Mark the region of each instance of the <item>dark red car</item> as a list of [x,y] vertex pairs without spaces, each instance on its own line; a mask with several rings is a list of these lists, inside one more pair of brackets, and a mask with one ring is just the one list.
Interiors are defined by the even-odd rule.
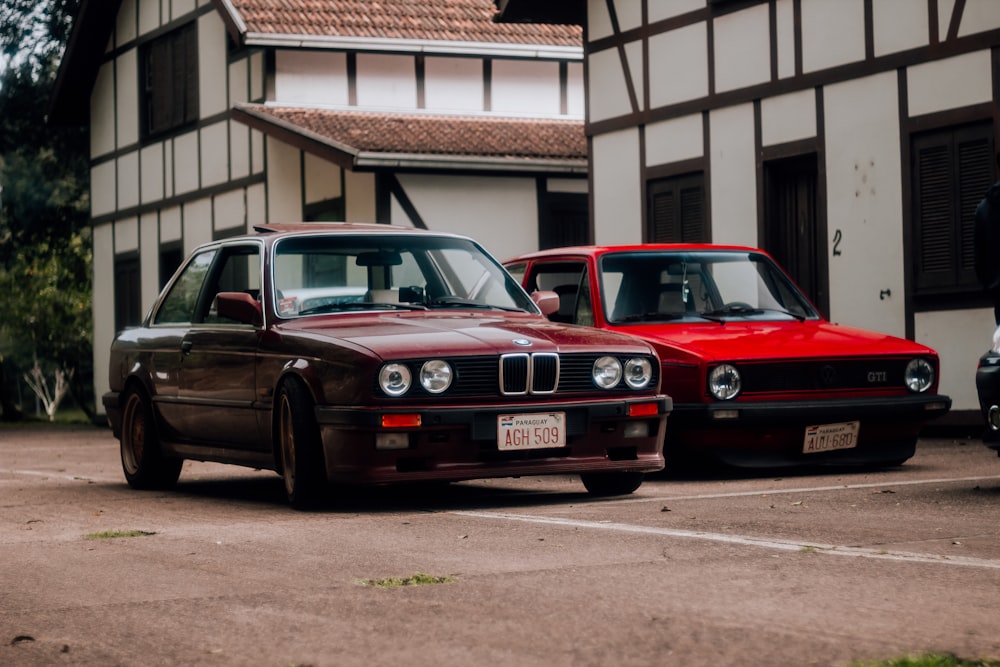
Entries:
[[[593,494],[632,493],[645,473],[663,467],[662,443],[671,400],[658,391],[660,365],[650,345],[633,337],[552,323],[494,259],[469,238],[385,225],[314,225],[260,226],[260,233],[202,245],[183,263],[140,326],[121,332],[111,346],[110,389],[102,401],[121,447],[122,468],[131,487],[164,488],[176,483],[184,459],[208,460],[274,470],[283,475],[289,500],[294,507],[310,507],[321,498],[329,483],[388,483],[567,473],[577,473]],[[540,304],[556,302],[555,295],[541,295]]]
[[772,259],[760,249],[708,245],[641,245],[622,247],[576,247],[537,252],[505,261],[505,267],[529,290],[551,290],[560,294],[561,304],[553,320],[633,334],[652,344],[662,360],[661,387],[674,400],[666,444],[667,461],[712,458],[736,465],[764,467],[825,462],[899,465],[912,456],[922,425],[950,409],[950,398],[937,394],[939,358],[932,349],[907,340],[827,322]]

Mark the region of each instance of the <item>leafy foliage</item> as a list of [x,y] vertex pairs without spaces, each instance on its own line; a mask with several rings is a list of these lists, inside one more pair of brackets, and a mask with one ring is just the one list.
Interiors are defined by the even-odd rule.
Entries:
[[45,116],[60,60],[80,0],[6,0],[0,7],[0,244],[0,358],[0,406],[6,419],[15,411],[11,397],[13,380],[37,365],[47,374],[58,368],[65,377],[72,378],[70,390],[79,407],[93,417],[91,390],[91,243],[88,225],[89,195],[88,135],[86,127],[55,127],[46,123]]

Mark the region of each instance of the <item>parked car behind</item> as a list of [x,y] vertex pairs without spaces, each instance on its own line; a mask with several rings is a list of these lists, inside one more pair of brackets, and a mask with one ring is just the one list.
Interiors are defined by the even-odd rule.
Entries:
[[983,437],[984,443],[1000,455],[1000,326],[993,333],[992,347],[980,358],[976,374],[976,383],[979,401],[986,428]]
[[635,335],[653,344],[662,361],[661,386],[674,400],[666,441],[666,460],[713,459],[737,465],[765,467],[817,463],[844,463],[895,466],[912,457],[922,425],[950,410],[951,399],[938,393],[939,360],[934,350],[911,341],[826,321],[776,263],[762,250],[746,247],[705,245],[640,245],[612,247],[574,247],[537,252],[506,260],[505,267],[529,290],[556,290],[562,303],[551,319]]
[[[641,484],[643,473],[663,467],[662,444],[671,400],[658,392],[660,365],[650,344],[613,332],[588,331],[549,322],[536,304],[482,248],[469,238],[385,225],[309,224],[257,227],[259,233],[202,245],[181,265],[140,326],[122,331],[112,344],[105,409],[120,446],[125,478],[134,488],[165,488],[177,482],[184,459],[207,460],[274,470],[283,476],[289,501],[294,507],[307,508],[320,501],[329,483],[381,483],[571,473],[579,475],[591,494],[629,494]],[[540,303],[556,301],[555,295],[541,295]]]

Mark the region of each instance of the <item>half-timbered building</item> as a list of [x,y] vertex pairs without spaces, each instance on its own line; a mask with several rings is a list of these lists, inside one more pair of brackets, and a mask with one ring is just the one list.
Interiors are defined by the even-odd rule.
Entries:
[[757,245],[773,253],[831,320],[909,337],[935,347],[942,359],[941,391],[954,399],[953,420],[978,419],[974,371],[993,330],[993,315],[973,271],[973,216],[976,205],[996,177],[995,142],[1000,94],[1000,3],[995,0],[496,0],[503,22],[560,21],[583,26],[592,229],[595,242],[705,241]]
[[506,25],[493,22],[496,9],[490,0],[327,0],[83,0],[62,64],[50,110],[51,122],[89,124],[94,265],[93,286],[95,392],[105,391],[109,346],[117,330],[138,322],[184,256],[202,242],[242,233],[261,223],[344,220],[401,224],[470,234],[501,258],[527,248],[588,240],[581,30],[575,26]]

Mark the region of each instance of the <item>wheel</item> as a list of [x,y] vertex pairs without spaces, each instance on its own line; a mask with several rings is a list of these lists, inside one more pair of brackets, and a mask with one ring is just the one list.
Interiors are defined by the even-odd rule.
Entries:
[[644,473],[636,472],[610,472],[606,473],[581,473],[581,480],[589,493],[595,496],[602,496],[625,495],[630,494],[639,488],[644,478]]
[[127,391],[124,401],[122,428],[120,439],[120,451],[123,471],[129,485],[136,489],[166,489],[175,485],[180,474],[184,459],[164,456],[157,432],[150,401],[143,391],[134,388]]
[[280,450],[282,474],[289,503],[295,509],[303,510],[316,508],[322,498],[326,485],[325,464],[320,442],[319,432],[312,411],[312,400],[304,386],[296,380],[289,380],[282,384],[278,397],[278,445]]

